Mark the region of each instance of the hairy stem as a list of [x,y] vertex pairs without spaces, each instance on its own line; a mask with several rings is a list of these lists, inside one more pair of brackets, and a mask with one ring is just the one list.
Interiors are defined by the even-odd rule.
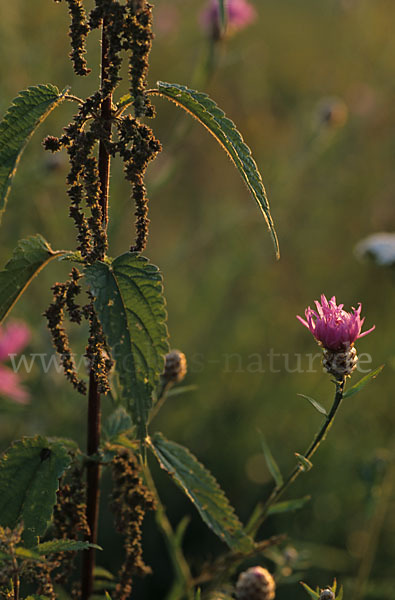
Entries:
[[[258,512],[254,513],[254,518],[248,524],[246,528],[247,532],[256,534],[259,528],[263,522],[271,505],[279,499],[288,488],[304,470],[302,465],[298,463],[287,478],[280,487],[275,487],[269,497]],[[341,382],[336,382],[336,391],[334,401],[330,411],[327,416],[322,426],[303,456],[309,461],[322,442],[333,423],[338,409],[343,398],[345,379]]]
[[[100,394],[95,374],[91,369],[89,384],[88,415],[87,446],[88,456],[97,454],[100,445],[101,427],[101,417]],[[100,493],[100,465],[92,460],[87,467],[87,519],[90,530],[89,542],[97,544],[97,536]],[[103,224],[107,226],[108,216],[108,199],[110,168],[110,156],[104,142],[100,140],[98,166],[101,192],[100,196]],[[92,593],[94,576],[95,560],[95,549],[91,548],[84,552],[82,571],[82,600],[88,600]],[[102,27],[101,88],[107,77],[109,64],[108,57],[108,42],[106,32],[106,21],[104,18]],[[101,109],[101,116],[103,125],[109,140],[111,136],[111,112],[112,98],[110,93],[102,102]]]

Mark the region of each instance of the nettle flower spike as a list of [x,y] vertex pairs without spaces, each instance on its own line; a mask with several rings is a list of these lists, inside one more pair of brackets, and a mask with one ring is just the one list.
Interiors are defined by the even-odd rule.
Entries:
[[316,301],[316,312],[309,307],[305,311],[306,320],[299,316],[296,316],[302,324],[308,328],[324,351],[323,364],[326,370],[335,377],[337,381],[342,381],[356,369],[358,359],[354,344],[356,340],[367,335],[374,330],[375,326],[365,332],[361,331],[365,319],[361,317],[361,306],[360,302],[357,309],[352,308],[352,314],[343,310],[343,304],[337,305],[335,295],[328,301],[325,295],[321,295],[321,303]]

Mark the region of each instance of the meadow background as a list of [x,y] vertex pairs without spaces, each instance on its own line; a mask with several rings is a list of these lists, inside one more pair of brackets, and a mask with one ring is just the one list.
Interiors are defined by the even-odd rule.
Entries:
[[[308,394],[329,407],[334,386],[320,369],[312,373],[288,372],[297,368],[296,355],[318,352],[313,339],[294,317],[323,293],[335,296],[348,307],[362,303],[367,326],[376,325],[376,331],[356,344],[360,353],[370,353],[373,368],[385,363],[385,370],[375,382],[344,403],[328,439],[313,459],[314,468],[290,489],[287,498],[311,494],[311,502],[298,512],[268,519],[261,536],[288,532],[288,546],[297,550],[300,569],[296,578],[325,587],[335,575],[345,586],[347,600],[393,598],[395,550],[395,492],[392,488],[395,416],[393,387],[395,360],[393,309],[394,287],[393,272],[356,259],[354,249],[359,240],[373,232],[395,230],[394,128],[395,4],[390,0],[255,0],[257,22],[220,44],[216,73],[206,82],[202,70],[208,55],[208,41],[197,20],[204,3],[196,0],[154,0],[155,33],[149,80],[152,87],[158,79],[193,86],[197,81],[238,125],[262,172],[280,242],[281,260],[276,262],[264,221],[234,168],[212,138],[196,123],[183,127],[186,117],[164,100],[155,100],[158,115],[152,126],[165,147],[161,156],[148,170],[151,234],[145,255],[161,268],[164,277],[172,345],[186,353],[190,367],[185,383],[198,390],[171,398],[155,421],[155,427],[174,440],[187,445],[216,475],[244,522],[258,499],[267,497],[272,485],[261,451],[258,428],[262,430],[285,475],[294,464],[293,452],[304,452],[322,419],[298,393]],[[53,83],[61,89],[70,84],[74,94],[83,96],[95,89],[98,72],[98,36],[93,34],[88,42],[91,78],[76,79],[69,61],[67,6],[48,0],[14,0],[0,5],[0,115],[20,90],[38,83]],[[55,249],[75,247],[64,184],[67,168],[66,156],[45,154],[40,142],[46,134],[59,135],[75,108],[68,102],[53,112],[27,147],[10,195],[0,235],[1,267],[8,259],[18,240],[39,231]],[[54,369],[45,377],[38,363],[24,378],[33,398],[25,408],[0,398],[0,448],[4,450],[12,439],[37,433],[74,436],[84,445],[85,402]],[[50,338],[41,315],[49,303],[51,282],[66,278],[69,265],[51,263],[20,300],[12,316],[26,320],[33,330],[28,353],[52,353]],[[185,543],[186,553],[195,568],[222,548],[184,497],[158,472],[160,492],[174,523],[186,512],[192,516]],[[120,163],[112,167],[110,211],[110,256],[127,251],[133,237],[133,210]],[[152,520],[147,518],[145,552],[157,575],[140,585],[136,598],[163,598],[170,579],[165,548]],[[118,558],[119,540],[112,537],[108,508],[103,501],[100,565],[112,569]],[[322,109],[335,97],[348,114],[337,126],[322,121]],[[277,598],[307,598],[296,582],[286,585],[286,571]],[[77,350],[83,351],[84,338],[80,330],[71,330]],[[357,589],[371,567],[370,582],[363,595]],[[274,357],[270,370],[269,352],[289,356],[288,370],[284,357]],[[266,556],[261,563],[273,570],[276,566]],[[111,411],[110,400],[104,400],[105,414]],[[371,551],[371,564],[361,564]]]

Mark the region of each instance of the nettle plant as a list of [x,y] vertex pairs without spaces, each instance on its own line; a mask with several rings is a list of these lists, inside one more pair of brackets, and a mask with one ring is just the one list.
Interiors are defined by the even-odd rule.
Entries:
[[[172,389],[186,374],[186,359],[181,352],[169,349],[161,271],[143,255],[148,235],[148,201],[144,180],[146,168],[162,149],[147,121],[155,116],[152,97],[161,96],[193,116],[214,136],[232,160],[266,219],[278,257],[278,242],[259,170],[235,125],[207,95],[181,85],[159,82],[154,89],[147,89],[146,79],[152,39],[152,7],[144,0],[95,0],[93,9],[86,13],[82,0],[67,0],[70,16],[71,58],[77,75],[89,76],[85,55],[85,41],[90,31],[101,29],[101,87],[84,100],[48,84],[31,87],[19,94],[0,123],[0,214],[4,211],[12,180],[23,148],[39,124],[63,101],[75,102],[78,110],[59,138],[50,136],[44,140],[44,148],[55,153],[62,149],[68,154],[67,192],[70,202],[69,214],[78,233],[76,250],[54,250],[40,234],[20,241],[0,276],[0,320],[4,320],[33,278],[51,261],[70,261],[70,279],[53,284],[53,300],[45,313],[53,343],[60,356],[66,378],[87,401],[87,451],[83,451],[72,440],[38,436],[17,440],[0,458],[0,597],[16,600],[33,592],[29,598],[130,598],[134,579],[150,572],[142,556],[142,524],[146,511],[156,511],[156,521],[166,539],[175,579],[166,599],[228,598],[269,600],[275,597],[275,579],[280,583],[284,564],[283,555],[276,548],[284,536],[259,539],[260,527],[269,514],[294,510],[304,505],[308,498],[277,502],[291,483],[313,465],[310,460],[329,429],[342,399],[358,391],[378,370],[344,393],[344,381],[357,364],[354,342],[361,334],[360,308],[350,315],[333,299],[322,299],[316,311],[307,310],[305,324],[324,348],[324,363],[336,382],[335,402],[329,414],[315,401],[308,398],[326,419],[305,454],[296,454],[298,464],[285,481],[263,437],[261,444],[276,485],[266,501],[258,504],[244,527],[214,477],[187,449],[150,430],[150,423]],[[220,538],[228,550],[213,562],[204,564],[200,573],[192,573],[184,555],[182,541],[187,521],[183,518],[174,529],[160,501],[147,461],[148,451],[192,502],[206,525]],[[125,253],[113,259],[109,257],[107,237],[110,163],[115,156],[123,161],[125,179],[130,182],[136,217],[134,238]],[[111,504],[115,517],[115,527],[124,537],[124,561],[117,574],[104,573],[96,568],[100,482],[103,469],[112,470]],[[64,322],[90,325],[86,353],[89,366],[88,378],[81,377],[76,368]],[[123,59],[129,63],[129,92],[116,99]],[[250,567],[234,582],[236,573],[253,560],[263,562],[269,557],[277,567],[274,577],[262,566]],[[303,584],[312,598],[335,598],[336,586],[315,591]],[[113,405],[113,413],[101,428],[101,397]],[[226,27],[226,5],[220,0],[217,13],[221,29]],[[77,553],[82,551],[82,561],[74,561]]]

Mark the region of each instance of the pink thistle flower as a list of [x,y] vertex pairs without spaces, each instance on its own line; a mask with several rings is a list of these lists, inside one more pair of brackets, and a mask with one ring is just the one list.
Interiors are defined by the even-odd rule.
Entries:
[[352,308],[353,313],[349,313],[343,310],[343,304],[337,305],[335,295],[328,301],[324,295],[321,295],[321,303],[315,302],[317,311],[315,311],[308,307],[305,312],[306,320],[299,316],[297,317],[301,323],[309,329],[319,344],[328,350],[336,352],[341,352],[352,346],[356,340],[367,335],[375,329],[375,326],[365,332],[361,332],[363,324],[365,319],[360,317],[361,311],[361,306],[360,302],[357,309]]
[[[225,0],[225,9],[227,13],[227,26],[230,31],[235,31],[243,28],[249,25],[256,20],[257,16],[255,8],[246,0]],[[219,0],[210,0],[202,12],[200,17],[201,27],[210,33],[214,32],[218,35],[220,22],[219,5]]]
[[[0,328],[0,361],[4,361],[8,359],[11,354],[16,354],[26,346],[30,338],[30,332],[27,326],[21,322],[12,322],[5,328]],[[0,395],[7,397],[20,404],[26,404],[29,400],[29,393],[20,383],[20,379],[19,375],[11,370],[10,368],[0,364]]]

